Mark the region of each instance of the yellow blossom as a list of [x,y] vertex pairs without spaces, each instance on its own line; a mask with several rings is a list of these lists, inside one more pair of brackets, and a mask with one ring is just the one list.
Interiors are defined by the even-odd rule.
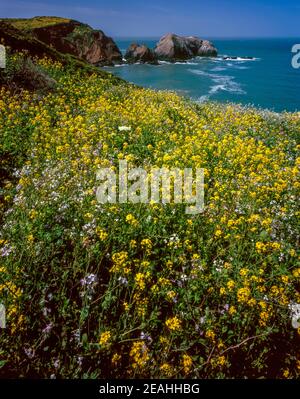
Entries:
[[103,346],[108,344],[111,338],[111,333],[110,331],[106,331],[104,332],[100,335],[99,342],[100,345]]
[[191,357],[189,355],[185,354],[183,356],[183,361],[182,359],[184,373],[187,374],[191,371],[192,366],[193,362]]
[[167,319],[165,323],[168,329],[172,331],[177,331],[181,329],[181,323],[182,323],[180,319],[176,316],[175,317]]

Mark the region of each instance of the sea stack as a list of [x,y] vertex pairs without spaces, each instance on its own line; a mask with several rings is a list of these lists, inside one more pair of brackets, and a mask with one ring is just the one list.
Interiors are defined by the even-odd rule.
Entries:
[[127,50],[124,58],[125,58],[128,63],[138,63],[136,62],[144,63],[157,64],[157,59],[156,55],[153,50],[149,49],[148,47],[144,45],[140,45],[136,43],[132,43]]
[[213,57],[217,56],[217,50],[213,44],[207,40],[204,40],[194,36],[179,36],[172,33],[168,33],[159,40],[154,51],[158,59],[171,61],[172,62],[186,60],[199,56]]

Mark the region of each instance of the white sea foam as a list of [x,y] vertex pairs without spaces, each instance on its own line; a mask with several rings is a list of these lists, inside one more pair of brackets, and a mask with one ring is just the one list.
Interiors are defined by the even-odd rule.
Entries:
[[215,85],[210,86],[210,89],[208,93],[200,97],[198,101],[201,102],[205,101],[214,94],[220,91],[224,91],[237,94],[247,94],[242,88],[240,84],[234,81],[234,77],[227,75],[222,75],[209,73],[201,70],[195,70],[189,69],[189,71],[195,74],[206,77],[210,78]]
[[211,61],[216,63],[217,62],[223,61],[223,58],[219,57],[213,57],[215,58],[211,58]]
[[246,70],[250,68],[246,66],[234,65],[234,68],[237,69],[242,70]]
[[176,62],[172,62],[160,60],[158,62],[159,65],[199,65],[199,63],[198,62],[186,61],[178,62],[180,61]]
[[241,70],[245,69],[249,69],[249,67],[243,65],[244,63],[245,62],[232,63],[228,62],[227,61],[226,66],[236,69],[241,69]]
[[212,69],[211,70],[211,71],[216,72],[220,72],[228,69],[224,67],[219,66],[221,67],[215,67]]
[[158,60],[159,65],[164,65],[173,64],[171,62],[165,61],[160,60],[159,62]]
[[198,65],[200,64],[196,62],[192,62],[189,61],[185,62],[176,62],[173,64],[178,65]]
[[254,58],[256,57],[250,58],[239,57],[235,58],[230,58],[231,57],[229,56],[223,56],[225,57],[230,57],[226,59],[226,58],[221,57],[223,58],[218,57],[218,59],[222,61],[239,62],[246,62],[250,61],[248,62],[258,61],[261,59],[259,58]]

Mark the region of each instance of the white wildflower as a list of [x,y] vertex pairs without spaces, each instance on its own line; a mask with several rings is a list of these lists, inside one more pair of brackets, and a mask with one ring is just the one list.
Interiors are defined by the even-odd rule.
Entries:
[[120,132],[123,131],[130,131],[131,129],[131,127],[129,126],[119,126],[118,129]]

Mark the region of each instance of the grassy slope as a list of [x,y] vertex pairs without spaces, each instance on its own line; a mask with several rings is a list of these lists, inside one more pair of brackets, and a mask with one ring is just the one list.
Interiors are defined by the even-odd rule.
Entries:
[[[20,80],[14,78],[20,73],[24,67],[23,63],[27,58],[32,59],[42,57],[46,57],[54,62],[58,62],[65,66],[66,69],[79,70],[87,74],[93,74],[100,78],[106,79],[116,86],[123,83],[122,79],[116,77],[111,74],[107,73],[76,57],[69,54],[63,54],[35,38],[30,34],[29,29],[39,24],[42,26],[59,22],[65,22],[65,19],[56,17],[38,17],[31,19],[5,19],[0,20],[0,40],[7,48],[7,66],[5,70],[0,70],[0,86],[3,85],[16,92],[24,86]],[[27,149],[29,144],[26,129],[22,130],[15,135],[21,141],[15,140],[12,144],[5,136],[1,136],[2,146],[0,149],[0,188],[5,182],[14,180],[12,174],[13,169],[21,166],[26,158]],[[3,207],[0,211],[0,222],[3,209]],[[16,26],[22,28],[23,30],[17,29]],[[4,196],[0,193],[0,199]],[[20,53],[25,54],[20,57]]]
[[61,23],[67,23],[71,21],[70,19],[58,17],[52,16],[54,17],[37,16],[39,17],[27,18],[3,18],[2,21],[8,22],[16,28],[21,30],[28,31],[32,30],[32,29],[45,27],[55,25]]
[[[9,182],[5,188],[5,201],[10,204],[0,236],[1,254],[0,296],[7,309],[8,328],[1,336],[2,375],[49,377],[53,374],[59,377],[156,377],[169,376],[186,377],[299,377],[299,332],[291,327],[289,302],[299,302],[299,213],[296,200],[299,196],[299,144],[300,114],[276,114],[236,105],[194,104],[172,93],[153,92],[116,81],[108,75],[91,74],[77,68],[40,60],[39,66],[58,82],[58,89],[44,96],[24,91],[15,95],[3,87],[0,102],[1,150],[10,149],[16,154],[26,146],[26,162],[18,173],[16,188]],[[187,217],[183,206],[165,205],[99,205],[95,199],[97,167],[117,167],[119,159],[125,159],[133,165],[150,169],[151,165],[171,167],[202,167],[206,169],[206,211],[195,217]],[[131,126],[130,131],[119,131],[119,126]]]

